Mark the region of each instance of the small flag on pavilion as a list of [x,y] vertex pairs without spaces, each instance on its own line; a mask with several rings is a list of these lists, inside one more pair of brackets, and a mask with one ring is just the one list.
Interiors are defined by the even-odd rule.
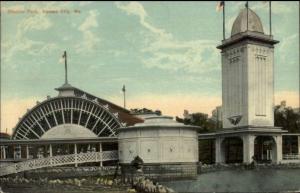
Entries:
[[65,59],[66,57],[66,51],[64,51],[64,53],[62,57],[63,58]]
[[249,8],[248,0],[247,2],[246,0],[245,7],[248,8]]
[[217,4],[216,11],[219,12],[223,9],[225,2],[223,1],[219,1]]
[[65,50],[62,56],[59,60],[59,63],[64,64],[66,57],[66,52]]

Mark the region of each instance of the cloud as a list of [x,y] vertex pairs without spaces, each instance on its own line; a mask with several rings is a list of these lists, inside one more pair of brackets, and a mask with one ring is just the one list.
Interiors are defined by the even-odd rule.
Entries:
[[120,2],[116,2],[115,4],[117,7],[118,8],[124,11],[129,15],[134,15],[138,16],[140,20],[140,24],[152,32],[160,35],[161,36],[168,36],[171,34],[168,34],[162,29],[157,28],[152,25],[148,22],[146,20],[147,14],[142,4],[138,2],[130,2],[127,4],[122,3]]
[[140,51],[145,55],[141,59],[144,65],[149,68],[157,68],[174,71],[183,70],[191,73],[198,72],[202,73],[220,68],[219,61],[219,51],[214,47],[217,45],[217,41],[207,40],[192,40],[188,41],[178,40],[170,33],[166,32],[164,29],[158,28],[153,25],[147,21],[147,17],[149,17],[142,4],[138,2],[123,3],[115,2],[116,6],[120,9],[125,12],[129,15],[134,15],[139,17],[140,24],[149,32],[143,34],[144,38],[144,48]]
[[94,10],[90,10],[88,15],[83,22],[79,27],[78,30],[82,32],[83,39],[81,41],[77,46],[76,44],[76,52],[79,53],[81,52],[86,53],[93,52],[99,43],[100,42],[100,38],[93,32],[93,29],[97,28],[98,26],[97,16],[99,15],[98,11]]
[[[273,15],[274,14],[282,15],[293,12],[294,11],[293,8],[295,6],[291,6],[290,2],[286,2],[272,1],[271,7]],[[263,10],[267,12],[269,11],[269,2],[265,1],[265,3],[261,2],[259,2],[255,3],[253,6],[250,6],[251,9],[256,10]]]
[[287,2],[279,2],[273,1],[272,4],[272,12],[276,14],[283,14],[290,13],[294,10],[292,9],[296,7],[295,6],[291,6],[291,4],[287,4]]
[[204,73],[209,71],[216,70],[220,69],[219,52],[215,47],[217,43],[213,41],[200,40],[190,41],[179,41],[172,39],[164,39],[160,41],[153,41],[149,46],[142,50],[145,53],[150,55],[150,57],[146,56],[143,60],[144,64],[148,67],[155,67],[163,69],[176,71],[183,70],[192,73]]
[[[295,33],[297,34],[293,34],[289,36],[282,38],[282,39],[279,45],[279,53],[285,53],[287,49],[288,50],[291,50],[291,48],[289,48],[294,46],[294,44],[299,37],[299,34]],[[282,61],[288,61],[287,59],[287,55],[285,54],[283,55],[279,55],[282,57]]]
[[[53,22],[43,13],[38,14],[33,14],[32,16],[26,17],[22,19],[17,23],[16,32],[16,36],[10,36],[11,34],[4,33],[6,34],[2,35],[5,37],[1,46],[3,53],[1,56],[4,66],[8,65],[14,68],[16,67],[12,61],[13,57],[17,57],[19,53],[25,53],[36,56],[43,54],[48,53],[58,48],[57,44],[52,43],[48,43],[41,41],[39,41],[28,38],[28,34],[30,34],[38,31],[42,31],[49,30],[53,26]],[[19,9],[23,9],[23,6],[19,5]],[[15,6],[11,6],[5,9],[10,9]]]
[[[19,23],[18,27],[19,31],[17,32],[22,33],[26,33],[27,31],[38,30],[45,30],[50,28],[53,24],[50,20],[46,15],[47,14],[40,13],[39,14],[35,14],[35,15],[24,19],[23,21]],[[18,34],[16,35],[20,35],[22,34]]]

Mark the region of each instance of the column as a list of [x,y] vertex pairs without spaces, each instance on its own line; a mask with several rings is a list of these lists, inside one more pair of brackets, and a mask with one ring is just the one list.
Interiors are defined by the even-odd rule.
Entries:
[[[7,155],[6,157],[6,146],[3,146],[3,159],[6,159]],[[299,139],[300,139],[300,138],[299,137]]]
[[54,164],[53,163],[52,158],[53,155],[52,144],[49,144],[49,151],[50,165]]
[[102,152],[103,154],[102,149],[102,143],[99,143],[99,147],[100,159],[100,167],[103,167],[103,164],[102,159],[103,159]]
[[215,142],[215,163],[224,163],[225,159],[224,158],[224,153],[226,153],[222,151],[222,144],[223,138],[222,138],[218,136],[217,135]]
[[49,144],[49,156],[52,157],[53,155],[52,148],[52,144]]
[[21,146],[19,145],[17,145],[13,147],[14,160],[15,159],[20,159],[21,157]]
[[7,147],[3,146],[0,146],[1,150],[1,157],[0,158],[2,159],[6,159],[6,152],[5,148]]
[[255,136],[248,134],[247,134],[243,136],[243,163],[249,164],[253,161],[254,151],[254,144]]
[[282,135],[280,135],[272,137],[274,138],[276,145],[275,143],[276,147],[276,151],[275,149],[276,153],[276,157],[273,162],[278,163],[280,163],[282,160]]
[[26,159],[29,159],[29,147],[30,146],[26,145]]
[[78,167],[77,158],[77,145],[75,142],[74,146],[74,150],[75,160],[75,167]]

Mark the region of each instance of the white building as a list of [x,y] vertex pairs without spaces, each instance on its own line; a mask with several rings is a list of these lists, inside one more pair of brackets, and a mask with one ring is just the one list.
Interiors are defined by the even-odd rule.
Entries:
[[146,117],[144,123],[139,123],[129,127],[121,128],[118,130],[119,148],[119,161],[122,166],[122,173],[126,175],[131,173],[130,171],[131,163],[137,155],[144,161],[144,174],[153,178],[158,178],[195,177],[197,174],[198,150],[198,138],[197,131],[198,127],[184,125],[173,120],[172,117],[155,115],[151,117]]
[[212,112],[212,119],[215,121],[222,121],[222,116],[223,118],[222,113],[222,106],[217,106]]
[[222,44],[217,47],[221,50],[222,60],[222,117],[223,129],[216,133],[216,163],[228,162],[228,156],[230,149],[230,141],[235,141],[242,146],[242,162],[249,163],[254,159],[261,160],[267,160],[278,163],[282,161],[282,134],[284,131],[280,128],[274,126],[274,114],[273,110],[274,104],[274,79],[273,75],[274,67],[274,45],[280,42],[273,39],[272,35],[264,33],[263,26],[260,19],[256,13],[248,8],[244,8],[238,15],[233,24],[230,37],[222,41]]

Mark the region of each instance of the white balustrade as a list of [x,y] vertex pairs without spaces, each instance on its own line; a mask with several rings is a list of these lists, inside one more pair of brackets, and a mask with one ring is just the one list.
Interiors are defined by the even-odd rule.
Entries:
[[76,154],[65,155],[49,157],[36,159],[27,160],[22,162],[5,165],[0,167],[0,176],[4,176],[10,174],[26,171],[40,168],[57,166],[73,164],[85,163],[92,162],[100,162],[112,160],[118,160],[118,152],[116,151],[105,151],[101,152],[92,152]]

